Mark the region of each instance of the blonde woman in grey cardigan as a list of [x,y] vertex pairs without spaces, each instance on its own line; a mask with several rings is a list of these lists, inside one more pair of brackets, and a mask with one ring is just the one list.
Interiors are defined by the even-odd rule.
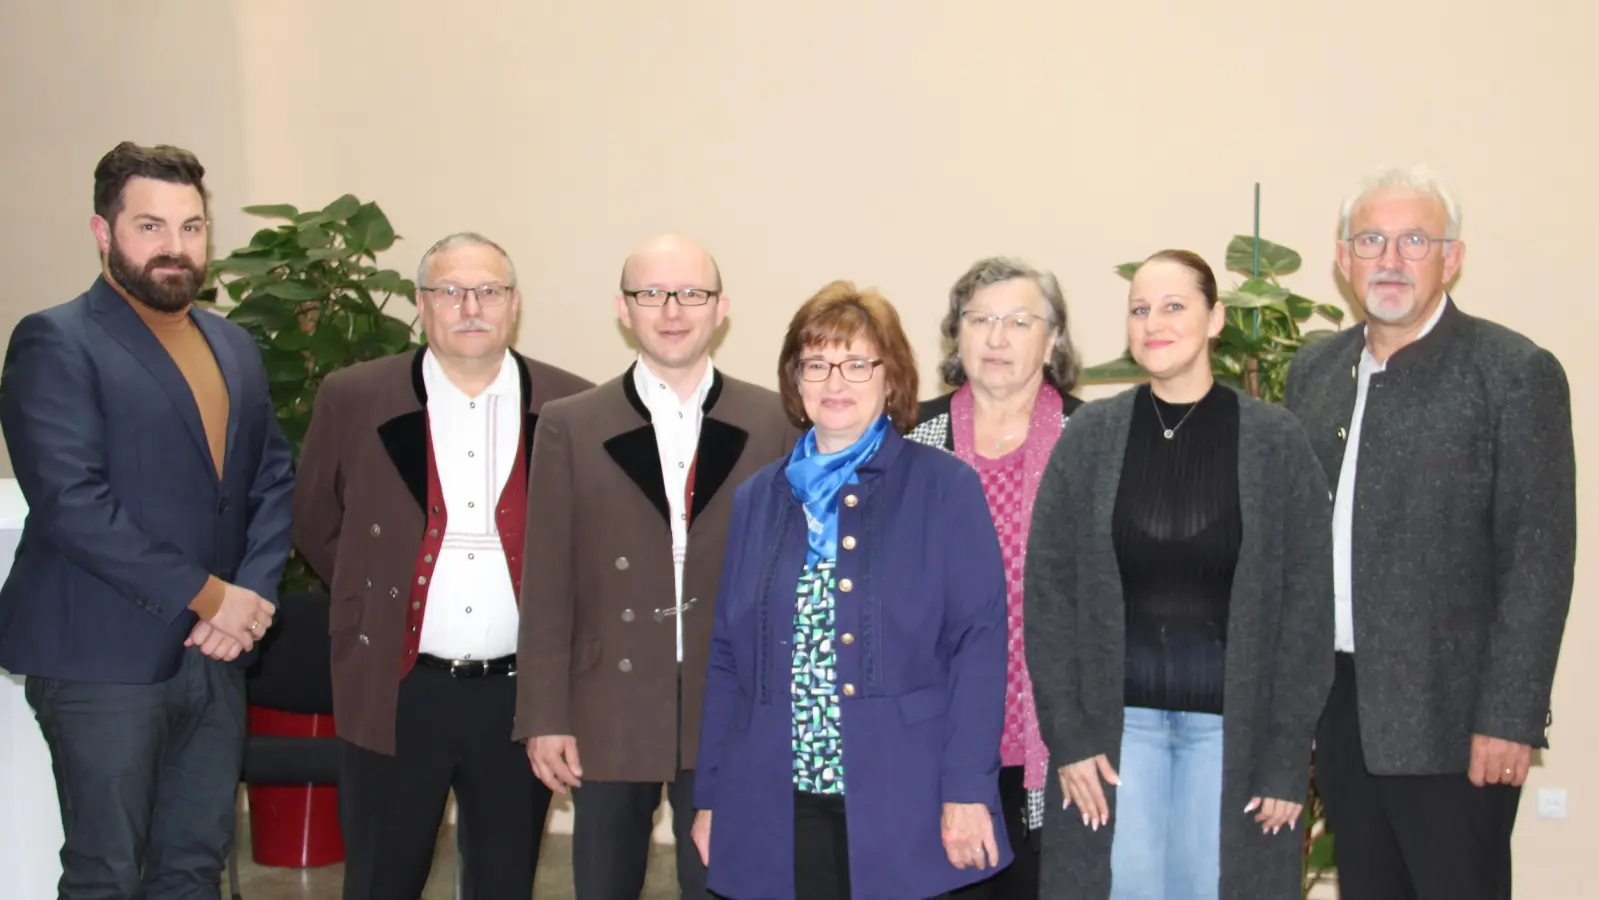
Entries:
[[1313,732],[1332,680],[1331,497],[1310,443],[1290,413],[1214,383],[1208,343],[1226,324],[1213,273],[1203,259],[1186,251],[1162,251],[1145,262],[1133,278],[1128,305],[1128,337],[1133,356],[1151,375],[1151,383],[1078,409],[1064,429],[1037,493],[1025,574],[1024,633],[1039,722],[1053,768],[1044,834],[1041,896],[1123,900],[1283,900],[1299,897],[1301,836],[1297,828],[1307,787]]

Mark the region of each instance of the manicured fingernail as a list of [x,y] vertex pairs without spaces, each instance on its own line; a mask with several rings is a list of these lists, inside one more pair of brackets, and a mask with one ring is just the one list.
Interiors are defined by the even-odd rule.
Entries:
[[1272,834],[1274,835],[1278,834],[1280,830],[1280,826],[1272,828]]
[[1082,818],[1083,818],[1083,824],[1086,826],[1090,825],[1090,818],[1085,812]]

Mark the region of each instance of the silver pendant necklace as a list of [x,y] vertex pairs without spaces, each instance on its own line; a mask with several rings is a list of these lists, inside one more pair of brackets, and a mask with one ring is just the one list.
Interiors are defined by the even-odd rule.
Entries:
[[1168,440],[1173,439],[1176,432],[1188,418],[1203,401],[1203,395],[1199,400],[1194,402],[1175,426],[1167,428],[1160,411],[1159,406],[1152,389],[1149,394],[1151,398],[1151,404],[1155,412],[1158,421],[1162,429],[1163,437]]

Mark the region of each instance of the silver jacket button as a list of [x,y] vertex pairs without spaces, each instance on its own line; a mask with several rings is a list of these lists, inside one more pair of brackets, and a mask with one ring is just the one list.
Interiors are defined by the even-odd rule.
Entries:
[[630,563],[626,557],[618,557],[615,561],[615,567],[619,570],[628,570]]
[[633,622],[635,619],[635,612],[631,609],[624,609],[621,614],[622,621],[627,622]]
[[618,666],[619,670],[624,673],[630,673],[632,670],[632,666],[631,661],[625,658],[619,661]]
[[369,645],[370,641],[368,636],[364,634],[360,634],[358,637],[359,642],[364,645]]

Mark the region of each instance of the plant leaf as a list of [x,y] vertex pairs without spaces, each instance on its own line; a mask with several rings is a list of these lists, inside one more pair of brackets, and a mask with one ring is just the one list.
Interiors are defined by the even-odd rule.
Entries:
[[394,270],[383,270],[366,277],[360,282],[369,292],[408,295],[414,293],[414,285]]
[[320,299],[324,294],[311,286],[299,282],[285,281],[277,281],[259,286],[257,293],[272,296],[291,301],[306,301]]
[[271,249],[277,247],[287,238],[291,236],[293,232],[283,229],[260,229],[253,236],[249,244],[250,248],[256,250]]
[[377,253],[389,249],[394,242],[396,237],[391,224],[386,216],[375,203],[367,203],[348,218],[348,239],[352,248],[371,253]]
[[275,258],[263,257],[241,257],[236,254],[214,262],[211,267],[214,274],[228,273],[243,276],[257,276],[266,274],[281,265],[281,261]]
[[1131,280],[1138,268],[1142,265],[1141,261],[1121,263],[1115,269],[1117,274],[1126,279]]
[[[1298,270],[1302,264],[1302,258],[1296,251],[1262,238],[1259,243],[1260,276],[1282,276]],[[1253,266],[1254,261],[1255,239],[1248,235],[1235,235],[1228,245],[1226,252],[1226,269],[1247,276],[1256,276]]]
[[294,206],[286,204],[271,204],[269,205],[257,205],[247,206],[242,209],[245,214],[268,218],[293,219],[299,215],[299,211]]
[[1227,306],[1233,308],[1250,308],[1275,309],[1287,312],[1286,301],[1288,294],[1284,290],[1265,295],[1249,293],[1239,290],[1222,292],[1219,299]]
[[321,212],[331,220],[340,221],[347,220],[361,209],[361,202],[352,194],[345,194],[329,204]]
[[1345,313],[1344,308],[1329,304],[1317,304],[1315,308],[1315,312],[1325,318],[1335,323],[1342,323]]
[[1085,368],[1082,373],[1080,384],[1104,384],[1137,382],[1149,379],[1148,373],[1132,359],[1130,353],[1124,353],[1121,358]]

